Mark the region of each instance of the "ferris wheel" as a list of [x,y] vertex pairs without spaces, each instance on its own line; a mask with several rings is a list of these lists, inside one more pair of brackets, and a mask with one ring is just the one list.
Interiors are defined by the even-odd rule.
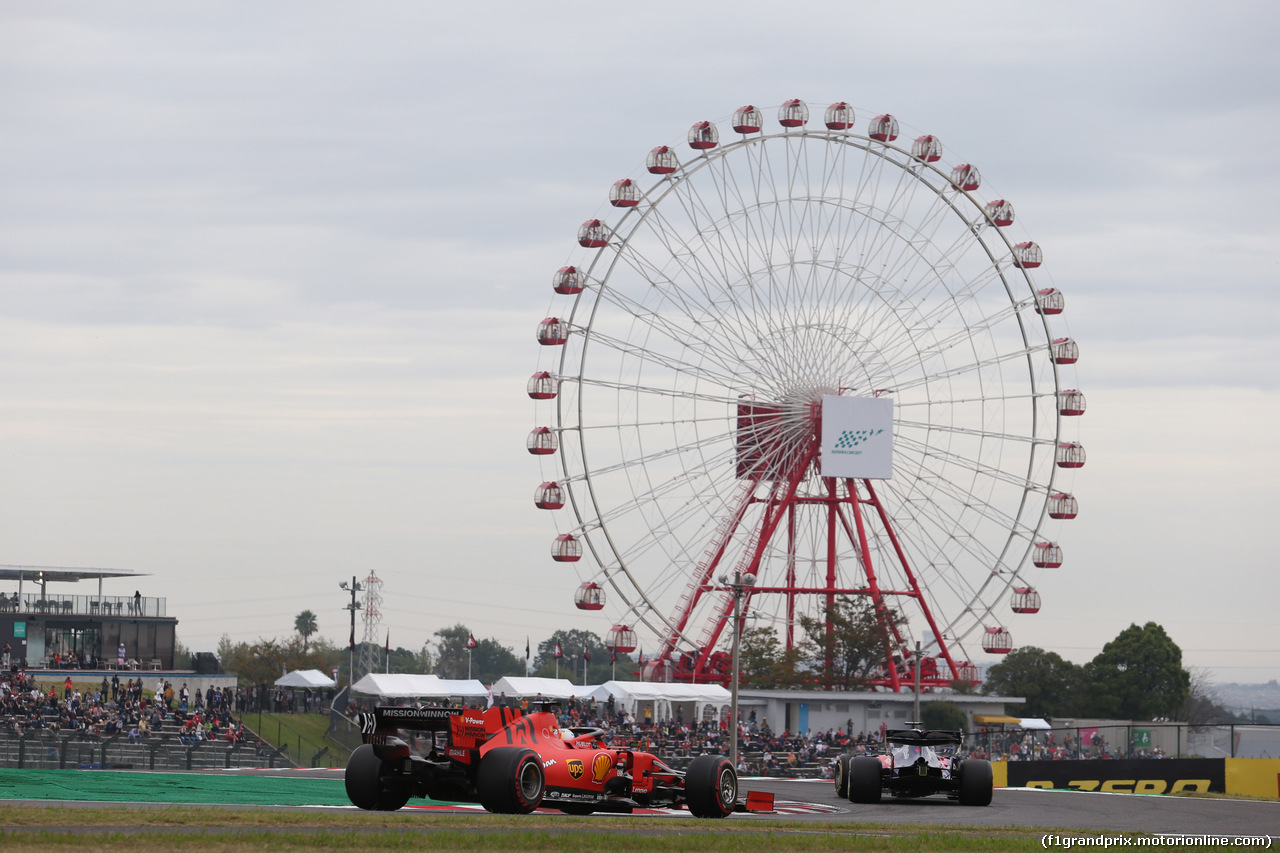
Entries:
[[918,667],[925,685],[972,678],[976,650],[999,654],[1012,648],[1010,621],[1040,609],[1037,574],[1063,564],[1052,530],[1079,510],[1062,478],[1085,463],[1083,447],[1063,434],[1086,401],[1064,376],[1080,355],[1076,342],[1051,328],[1064,307],[1062,292],[1032,280],[1044,257],[1038,243],[1008,237],[1015,213],[1009,201],[980,197],[981,177],[972,164],[944,165],[941,142],[929,134],[901,144],[897,119],[877,114],[858,134],[853,107],[840,101],[813,123],[803,101],[781,104],[773,127],[755,105],[738,109],[725,129],[707,120],[692,125],[683,144],[654,147],[642,172],[612,184],[605,213],[580,225],[577,253],[551,276],[556,302],[535,330],[543,359],[527,385],[538,411],[526,448],[544,462],[533,503],[558,518],[551,558],[578,567],[577,607],[614,613],[608,645],[631,652],[643,634],[650,677],[702,681],[724,676],[733,597],[721,578],[755,576],[745,595],[747,617],[795,645],[802,616],[821,617],[838,597],[863,596],[902,615],[907,628],[886,628],[886,656],[874,683],[896,688]]

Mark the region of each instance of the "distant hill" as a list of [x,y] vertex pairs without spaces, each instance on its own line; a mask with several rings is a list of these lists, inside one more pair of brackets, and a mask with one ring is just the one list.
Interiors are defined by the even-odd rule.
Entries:
[[1222,706],[1228,710],[1238,714],[1248,714],[1254,711],[1265,714],[1274,722],[1280,722],[1280,684],[1274,679],[1264,684],[1243,684],[1231,683],[1214,685],[1212,689],[1217,695]]

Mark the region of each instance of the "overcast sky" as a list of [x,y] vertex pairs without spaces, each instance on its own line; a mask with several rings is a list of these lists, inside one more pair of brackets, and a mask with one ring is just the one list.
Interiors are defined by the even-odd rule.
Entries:
[[576,226],[599,209],[610,182],[641,170],[645,151],[680,138],[694,120],[723,120],[740,104],[850,101],[862,116],[892,111],[908,133],[937,133],[958,161],[978,164],[987,190],[1015,202],[1020,224],[1046,251],[1042,280],[1068,295],[1067,329],[1083,348],[1076,375],[1090,407],[1079,428],[1089,463],[1072,481],[1081,515],[1061,532],[1066,564],[1038,580],[1044,610],[1009,623],[1014,639],[1083,663],[1130,623],[1154,620],[1217,682],[1280,678],[1275,520],[1280,506],[1280,289],[1280,59],[1280,7],[1273,2],[833,3],[32,3],[0,1],[0,564],[121,568],[150,575],[106,592],[164,597],[187,647],[211,651],[225,632],[235,640],[288,635],[301,609],[317,613],[321,635],[345,643],[347,599],[337,583],[375,570],[384,583],[383,622],[393,644],[415,648],[455,621],[517,649],[561,627],[608,631],[610,612],[586,618],[570,605],[577,575],[546,557],[554,525],[531,504],[540,469],[522,446],[535,414],[523,388],[538,359],[532,331],[551,303],[548,275],[574,252]]

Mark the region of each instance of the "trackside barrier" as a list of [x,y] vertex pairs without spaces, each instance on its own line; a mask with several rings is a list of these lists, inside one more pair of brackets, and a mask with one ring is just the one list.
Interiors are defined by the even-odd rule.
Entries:
[[1047,730],[985,729],[972,733],[970,745],[992,759],[1011,758],[1016,754],[1019,759],[1044,760],[1056,759],[1071,760],[1139,758],[1280,758],[1280,725],[1235,724],[1218,726],[1152,722],[1144,723],[1097,720],[1075,720],[1072,725],[1058,726]]
[[1228,793],[1257,797],[1280,798],[1280,759],[1259,759],[1227,758],[1225,762],[1226,785]]
[[998,787],[1025,787],[1142,794],[1215,793],[1280,799],[1280,759],[1132,759],[1110,760],[993,761],[993,782]]

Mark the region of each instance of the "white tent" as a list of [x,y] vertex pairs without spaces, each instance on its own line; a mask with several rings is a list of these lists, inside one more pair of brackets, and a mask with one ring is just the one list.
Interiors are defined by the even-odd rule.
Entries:
[[307,688],[314,689],[335,687],[336,683],[332,678],[317,669],[291,671],[274,682],[275,686],[297,688]]
[[486,697],[488,692],[480,680],[457,680],[441,679],[434,675],[393,673],[389,674],[370,673],[356,682],[352,689],[355,694],[370,695],[388,699],[421,698],[445,698],[450,697],[471,698]]
[[731,692],[719,685],[646,682],[631,682],[609,681],[593,691],[589,698],[606,703],[611,695],[617,705],[639,719],[650,719],[654,722],[679,718],[688,723],[715,716],[731,706]]
[[1025,730],[1050,730],[1051,726],[1047,721],[1041,718],[1020,718],[1020,727]]
[[539,694],[548,699],[584,698],[591,687],[576,685],[565,679],[530,677],[504,677],[495,682],[491,689],[496,702],[501,694],[505,693],[507,698],[534,697]]

